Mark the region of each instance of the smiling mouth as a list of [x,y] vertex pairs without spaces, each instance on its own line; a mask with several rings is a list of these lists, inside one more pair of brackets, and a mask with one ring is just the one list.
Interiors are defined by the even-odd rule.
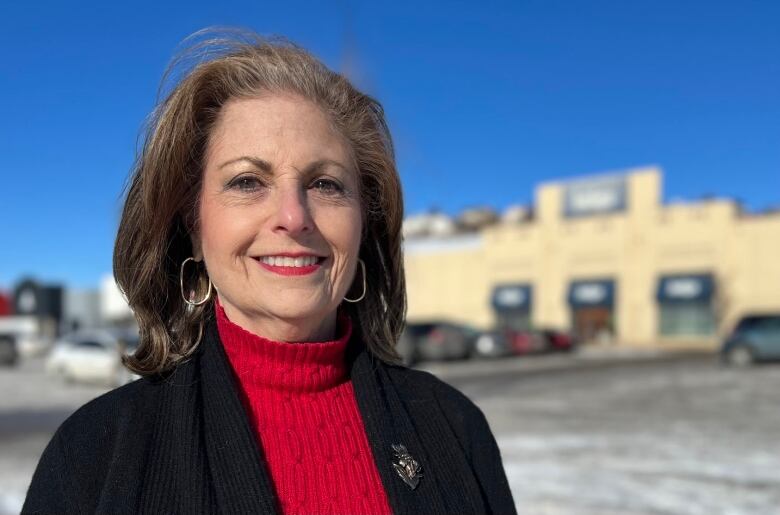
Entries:
[[290,276],[298,276],[311,274],[319,270],[327,258],[313,255],[306,255],[302,256],[263,256],[254,258],[260,265],[264,269],[279,275]]
[[299,268],[311,266],[316,264],[320,264],[327,258],[311,255],[307,256],[299,256],[295,257],[287,256],[263,256],[259,258],[254,258],[262,263],[270,266],[279,267],[290,267]]

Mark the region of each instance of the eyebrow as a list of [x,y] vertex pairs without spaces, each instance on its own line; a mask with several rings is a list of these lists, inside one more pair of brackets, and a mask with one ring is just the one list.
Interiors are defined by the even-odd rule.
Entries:
[[344,172],[351,173],[351,169],[339,162],[334,160],[328,159],[321,159],[312,163],[305,168],[305,172],[309,173],[313,173],[321,170],[329,165],[341,168]]
[[239,162],[244,161],[248,162],[252,164],[263,171],[267,172],[271,172],[272,168],[271,164],[264,160],[260,158],[251,156],[242,156],[227,161],[221,164],[218,168],[220,170],[232,164]]
[[[242,156],[237,158],[231,159],[219,165],[218,169],[222,169],[232,164],[243,161],[252,164],[264,172],[271,173],[274,167],[268,162],[261,158],[253,156]],[[304,173],[310,174],[321,170],[329,165],[338,167],[350,174],[350,168],[339,162],[331,159],[320,159],[306,166],[304,170]]]

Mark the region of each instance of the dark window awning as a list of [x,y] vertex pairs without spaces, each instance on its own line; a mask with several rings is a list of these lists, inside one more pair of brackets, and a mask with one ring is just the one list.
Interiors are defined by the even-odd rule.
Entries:
[[505,285],[500,285],[494,288],[492,296],[492,305],[497,311],[515,310],[519,309],[530,310],[532,302],[532,286],[528,284],[509,284]]
[[713,275],[707,273],[705,274],[671,275],[661,277],[658,282],[657,297],[658,302],[665,303],[706,302],[711,301],[715,287]]
[[590,280],[572,281],[569,288],[568,297],[569,305],[574,308],[585,307],[613,307],[615,300],[615,284],[614,280],[608,280]]

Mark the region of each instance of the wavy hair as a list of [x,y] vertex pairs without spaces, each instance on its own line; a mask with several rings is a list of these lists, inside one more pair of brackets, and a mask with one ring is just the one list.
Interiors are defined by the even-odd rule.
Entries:
[[[142,376],[167,372],[193,353],[201,339],[206,319],[214,313],[213,298],[201,306],[189,306],[182,298],[179,277],[182,262],[193,253],[190,235],[199,230],[197,213],[207,140],[223,106],[230,99],[251,97],[266,93],[294,93],[318,105],[349,143],[358,169],[364,223],[359,255],[365,263],[368,286],[365,298],[357,304],[341,303],[354,322],[354,330],[375,356],[387,362],[399,362],[394,346],[403,328],[406,309],[406,293],[401,244],[403,201],[392,141],[380,103],[357,89],[343,76],[332,71],[307,51],[285,40],[263,38],[253,33],[233,32],[214,38],[208,30],[187,39],[184,50],[173,60],[162,80],[160,101],[147,122],[144,138],[129,179],[113,255],[113,274],[137,319],[141,338],[136,352],[124,360],[127,367]],[[206,295],[208,280],[202,267],[188,266],[184,280],[195,299]],[[168,93],[162,93],[166,82],[179,73]]]

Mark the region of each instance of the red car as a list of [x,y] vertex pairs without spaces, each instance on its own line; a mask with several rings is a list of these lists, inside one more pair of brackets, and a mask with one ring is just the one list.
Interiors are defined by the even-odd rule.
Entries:
[[511,352],[516,355],[523,355],[543,352],[545,349],[545,342],[541,334],[533,331],[527,331],[507,330],[507,338]]
[[528,330],[524,331],[510,330],[506,331],[507,339],[511,352],[516,355],[536,354],[550,352],[566,352],[570,351],[574,348],[575,344],[573,337],[569,333],[554,329],[541,329],[539,330]]
[[541,332],[547,343],[547,348],[546,350],[554,352],[567,352],[573,350],[575,346],[575,341],[572,335],[562,331],[549,329],[541,331]]

